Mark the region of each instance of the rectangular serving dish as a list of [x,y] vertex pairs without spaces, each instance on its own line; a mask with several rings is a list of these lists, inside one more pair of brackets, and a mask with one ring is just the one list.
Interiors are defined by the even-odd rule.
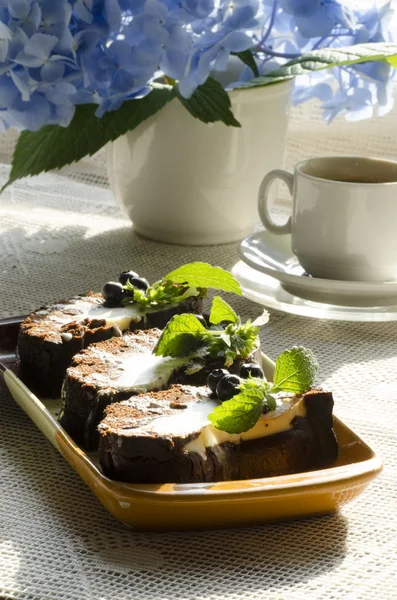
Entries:
[[[85,453],[69,436],[56,420],[61,401],[39,398],[17,377],[18,363],[15,353],[16,342],[21,318],[0,319],[0,359],[4,380],[13,398],[75,470],[111,514],[126,525],[142,530],[175,530],[232,527],[303,517],[332,512],[359,495],[382,468],[382,460],[376,453],[338,418],[334,416],[334,428],[339,442],[339,458],[332,467],[314,471],[277,477],[213,483],[183,484],[129,484],[111,480],[103,475],[98,464],[96,453]],[[274,364],[268,357],[264,356],[264,369],[267,377],[272,378]]]

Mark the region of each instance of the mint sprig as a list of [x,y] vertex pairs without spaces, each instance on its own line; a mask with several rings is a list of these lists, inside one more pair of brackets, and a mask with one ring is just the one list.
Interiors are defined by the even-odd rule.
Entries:
[[277,359],[273,384],[257,378],[248,378],[240,384],[239,393],[230,400],[224,402],[211,413],[208,418],[216,428],[226,432],[238,434],[249,430],[255,425],[264,411],[274,411],[277,407],[277,402],[274,394],[278,392],[285,392],[299,394],[308,390],[313,384],[318,367],[318,362],[312,351],[303,347],[294,347],[279,355]]
[[133,296],[127,296],[122,301],[122,305],[126,306],[130,304],[137,305],[142,313],[152,312],[171,307],[176,305],[192,297],[205,297],[206,290],[197,289],[188,285],[177,284],[166,280],[162,280],[152,285],[145,291],[135,288],[129,281],[123,286],[125,290],[134,291]]
[[224,402],[211,413],[208,418],[216,428],[231,434],[238,434],[247,431],[253,427],[259,419],[263,409],[263,396],[259,388],[255,394],[241,393],[237,395],[230,400]]
[[316,357],[312,351],[303,347],[294,347],[288,351],[283,352],[278,358],[276,362],[272,392],[276,392],[280,391],[289,392],[297,394],[307,390],[312,384],[319,366]]
[[242,294],[240,286],[232,274],[219,267],[214,267],[206,263],[195,262],[184,265],[173,271],[144,291],[135,289],[128,281],[123,288],[127,290],[133,290],[135,295],[122,299],[122,305],[136,304],[142,312],[160,311],[162,308],[174,306],[192,297],[204,297],[209,288]]
[[207,263],[200,262],[196,262],[184,265],[166,275],[164,279],[175,283],[186,284],[199,288],[210,288],[227,292],[232,292],[241,296],[242,293],[240,285],[232,274],[219,267],[214,267]]
[[[240,319],[226,302],[220,303],[218,298],[214,299],[213,307],[222,307],[222,314],[235,319],[224,328],[217,324],[209,328],[204,327],[194,315],[176,315],[169,321],[160,338],[154,351],[155,354],[165,356],[185,356],[188,347],[191,357],[204,361],[210,358],[224,361],[225,366],[230,366],[237,358],[249,358],[258,346],[258,337],[259,329],[248,321],[242,325]],[[218,312],[218,317],[221,313],[216,310],[210,310],[213,315]]]
[[156,355],[175,357],[187,357],[197,348],[198,342],[207,330],[197,318],[192,314],[183,314],[181,315],[176,315],[169,321],[158,342],[154,351]]
[[235,323],[238,321],[238,317],[234,310],[219,296],[215,296],[213,300],[209,319],[210,323],[216,325],[222,322],[228,322]]

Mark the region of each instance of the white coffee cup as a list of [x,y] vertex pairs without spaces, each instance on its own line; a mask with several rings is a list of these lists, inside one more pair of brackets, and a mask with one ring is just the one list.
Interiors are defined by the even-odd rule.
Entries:
[[[275,234],[291,234],[292,250],[307,273],[316,277],[354,281],[389,281],[397,279],[397,162],[379,159],[356,157],[324,157],[311,159],[298,163],[293,174],[280,170],[270,171],[263,179],[258,196],[258,208],[260,217],[266,229]],[[272,219],[269,211],[268,194],[273,180],[278,178],[285,182],[293,198],[292,215],[285,225],[278,225]]]

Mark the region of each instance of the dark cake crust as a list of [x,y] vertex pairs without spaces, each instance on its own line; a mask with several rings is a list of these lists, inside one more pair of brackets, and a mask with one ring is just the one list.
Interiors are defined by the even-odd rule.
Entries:
[[[118,375],[117,360],[127,353],[134,354],[144,353],[151,354],[161,334],[160,329],[150,329],[131,332],[119,338],[112,338],[85,349],[72,358],[71,366],[67,370],[62,388],[63,408],[59,421],[64,428],[78,444],[87,449],[92,449],[96,447],[98,442],[97,426],[103,416],[104,409],[112,402],[125,399],[131,396],[131,391],[116,390],[112,386],[112,379]],[[95,375],[103,375],[103,382],[101,386]],[[98,357],[98,352],[103,353],[103,358]],[[109,365],[113,364],[113,368]]]
[[[161,436],[139,431],[134,435],[133,427],[142,427],[142,422],[153,419],[154,415],[150,415],[150,397],[158,404],[160,396],[166,402],[168,398],[163,393],[146,396],[146,406],[136,415],[127,402],[114,404],[107,409],[105,420],[99,425],[100,437],[99,456],[101,466],[105,474],[113,479],[134,483],[186,483],[223,481],[278,476],[326,466],[337,458],[338,446],[332,427],[333,398],[331,393],[316,389],[306,393],[303,398],[306,408],[306,417],[294,416],[291,429],[268,436],[236,443],[227,442],[206,449],[205,454],[183,451],[184,446],[198,434],[194,430],[187,436]],[[169,401],[168,408],[164,408],[164,414],[170,414]],[[184,386],[179,386],[182,394]]]
[[[130,332],[119,338],[115,338],[92,346],[76,355],[72,360],[71,366],[67,369],[62,389],[62,397],[64,405],[60,422],[65,429],[77,443],[87,450],[97,449],[99,442],[99,436],[97,428],[103,417],[104,409],[110,404],[130,397],[133,392],[118,389],[112,382],[117,376],[117,368],[108,367],[114,360],[128,353],[142,352],[151,353],[155,346],[161,333],[160,329]],[[214,369],[224,365],[221,361],[209,360],[200,371],[188,374],[184,366],[174,370],[166,383],[154,389],[163,389],[174,383],[183,383],[200,386],[206,384],[208,373]],[[259,339],[258,348],[249,359],[259,362],[260,358]],[[232,364],[229,370],[233,372],[238,372],[242,359]],[[103,374],[102,380],[98,381],[97,373]],[[98,351],[102,352],[102,357],[98,359]]]
[[[85,319],[81,321],[75,319],[81,312],[78,308],[65,310],[61,306],[74,304],[83,300],[93,307],[103,304],[103,294],[90,292],[88,294],[76,296],[66,301],[61,301],[57,304],[43,307],[28,316],[21,325],[18,341],[17,350],[20,361],[22,378],[34,389],[45,395],[49,395],[53,397],[59,396],[63,379],[74,355],[91,344],[109,339],[115,336],[119,337],[123,334],[117,325],[108,325],[104,319]],[[202,299],[198,297],[191,297],[174,307],[155,312],[148,313],[138,322],[131,320],[129,330],[133,331],[138,329],[163,328],[173,315],[189,312],[201,314],[202,310]],[[65,316],[70,316],[70,320],[65,322]]]

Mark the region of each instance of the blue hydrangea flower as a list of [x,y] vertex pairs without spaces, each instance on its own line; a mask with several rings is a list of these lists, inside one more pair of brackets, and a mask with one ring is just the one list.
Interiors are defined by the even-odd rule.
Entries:
[[[125,101],[142,97],[151,92],[153,81],[178,82],[180,92],[188,99],[210,75],[217,76],[227,89],[238,87],[240,81],[249,81],[255,74],[233,55],[251,48],[260,73],[265,74],[292,58],[312,49],[329,48],[365,42],[391,41],[390,3],[354,8],[349,0],[214,0],[0,0],[0,123],[5,127],[17,127],[35,130],[46,124],[68,125],[79,103],[97,103],[97,116],[118,109]],[[323,104],[325,118],[331,119],[341,111],[353,118],[367,116],[376,106],[379,113],[386,112],[392,105],[392,95],[390,90],[391,68],[383,63],[371,63],[309,75],[296,81],[295,102],[302,102],[316,96]]]

